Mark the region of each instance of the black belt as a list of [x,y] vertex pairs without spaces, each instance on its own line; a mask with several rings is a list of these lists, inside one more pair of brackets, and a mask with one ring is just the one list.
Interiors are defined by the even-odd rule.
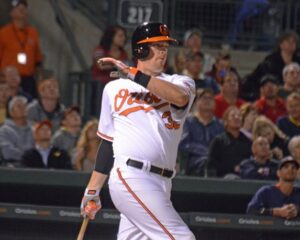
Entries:
[[[161,168],[151,165],[150,170],[150,172],[158,174],[164,177],[171,178],[173,175],[173,171],[166,169]],[[143,162],[138,161],[130,159],[128,159],[126,163],[127,165],[135,168],[142,169],[143,167]]]

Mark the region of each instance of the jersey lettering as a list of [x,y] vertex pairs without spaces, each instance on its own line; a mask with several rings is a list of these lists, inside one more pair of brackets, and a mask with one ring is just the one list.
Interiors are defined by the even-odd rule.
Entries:
[[[142,110],[148,112],[154,109],[160,109],[170,104],[162,101],[162,100],[150,92],[146,93],[140,92],[141,93],[136,92],[130,93],[128,89],[120,89],[118,93],[117,93],[115,97],[114,106],[115,112],[119,112],[119,115],[123,116],[127,116],[131,113],[136,112]],[[162,118],[165,122],[165,126],[169,129],[177,129],[181,126],[177,122],[173,120],[170,111],[163,112]],[[138,106],[129,107],[134,104],[138,104]]]

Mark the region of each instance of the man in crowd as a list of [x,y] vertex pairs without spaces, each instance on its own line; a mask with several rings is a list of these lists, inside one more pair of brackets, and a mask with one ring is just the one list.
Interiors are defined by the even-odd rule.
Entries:
[[39,35],[36,29],[28,24],[28,4],[26,0],[11,0],[11,9],[10,14],[11,18],[11,22],[0,29],[0,70],[7,66],[15,65],[22,77],[21,84],[24,91],[29,93],[33,97],[37,97],[36,84],[36,76],[42,64],[42,54],[40,48]]
[[179,149],[180,157],[187,159],[185,168],[185,174],[190,175],[197,175],[199,176],[204,174],[204,164],[206,161],[208,154],[208,148],[211,142],[216,136],[224,131],[223,125],[220,120],[214,117],[214,109],[215,107],[214,94],[212,90],[208,88],[203,89],[198,89],[197,91],[195,105],[195,114],[188,117],[185,123],[181,141],[179,145]]
[[292,219],[299,216],[300,210],[300,188],[294,185],[297,176],[297,172],[299,168],[299,164],[293,157],[289,156],[281,160],[278,168],[277,173],[279,180],[275,185],[264,186],[258,190],[249,203],[247,209],[247,213],[268,216],[273,216],[282,218],[287,219]]
[[278,166],[278,161],[271,158],[272,156],[270,148],[270,145],[268,141],[265,137],[258,137],[253,141],[252,146],[252,151],[253,155],[248,159],[244,160],[240,165],[240,177],[244,179],[267,180],[276,180],[277,176],[276,174]]
[[52,126],[50,121],[44,119],[44,121],[36,123],[33,128],[33,134],[35,142],[35,147],[32,148],[25,151],[22,157],[22,163],[25,167],[38,168],[45,168],[66,169],[71,169],[71,162],[70,157],[66,151],[58,147],[53,147],[50,143],[51,138],[52,134]]

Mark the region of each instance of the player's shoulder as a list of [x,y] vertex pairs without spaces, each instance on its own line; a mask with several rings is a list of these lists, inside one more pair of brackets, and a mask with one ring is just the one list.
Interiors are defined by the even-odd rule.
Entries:
[[112,91],[116,91],[122,88],[125,88],[130,86],[131,83],[132,85],[132,81],[128,79],[118,78],[120,79],[116,79],[109,82],[105,85],[104,90],[104,91],[108,92],[107,91],[111,92]]
[[191,88],[195,89],[195,81],[189,77],[185,75],[173,74],[172,75],[163,73],[160,76],[160,78],[173,83],[176,84],[185,85],[190,87]]

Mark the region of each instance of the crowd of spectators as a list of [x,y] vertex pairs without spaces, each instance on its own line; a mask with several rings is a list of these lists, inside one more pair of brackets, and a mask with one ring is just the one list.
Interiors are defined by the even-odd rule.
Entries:
[[[173,66],[166,66],[167,72],[187,75],[194,79],[197,92],[193,107],[183,127],[182,137],[178,151],[179,172],[189,176],[255,180],[279,180],[277,185],[260,189],[249,204],[248,212],[263,215],[271,215],[292,218],[299,214],[299,209],[294,210],[297,203],[299,208],[299,188],[292,192],[293,186],[286,184],[285,178],[289,178],[287,171],[294,173],[291,184],[300,179],[300,92],[300,55],[298,49],[298,35],[291,31],[285,32],[280,36],[276,50],[270,54],[248,75],[241,77],[232,62],[230,53],[221,51],[214,57],[207,53],[203,52],[202,45],[203,34],[196,28],[186,32],[183,45],[169,62]],[[60,80],[53,76],[46,77],[39,73],[42,67],[43,57],[40,47],[38,31],[28,24],[27,0],[18,0],[11,3],[11,22],[0,28],[0,68],[2,75],[0,83],[0,162],[1,166],[18,167],[68,169],[91,172],[94,167],[96,153],[101,140],[96,135],[98,122],[95,118],[83,123],[80,109],[76,106],[65,106],[60,97]],[[127,35],[125,29],[119,26],[107,28],[94,52],[91,72],[92,78],[100,84],[95,93],[101,100],[101,92],[106,84],[111,80],[109,73],[115,68],[109,65],[102,71],[96,65],[97,59],[108,56],[121,60],[132,66],[135,62],[125,50]],[[294,203],[285,202],[283,194],[295,194],[298,200]],[[265,199],[272,199],[276,202],[269,202]],[[94,113],[101,111],[94,108]]]

